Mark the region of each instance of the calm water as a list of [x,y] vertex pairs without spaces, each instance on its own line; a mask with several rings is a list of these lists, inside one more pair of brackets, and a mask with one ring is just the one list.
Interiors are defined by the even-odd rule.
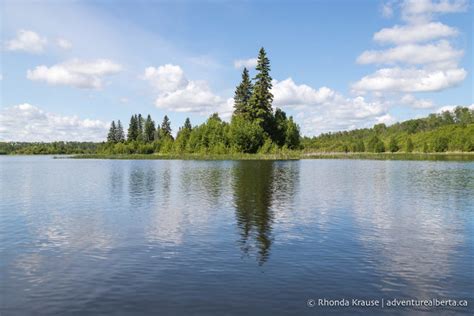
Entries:
[[307,307],[306,303],[309,298],[421,299],[444,298],[470,300],[467,308],[436,308],[438,314],[474,313],[474,162],[378,161],[346,160],[258,161],[171,161],[72,160],[47,157],[0,157],[0,315],[52,314],[197,315],[258,315],[347,313],[426,314],[430,308],[374,309]]

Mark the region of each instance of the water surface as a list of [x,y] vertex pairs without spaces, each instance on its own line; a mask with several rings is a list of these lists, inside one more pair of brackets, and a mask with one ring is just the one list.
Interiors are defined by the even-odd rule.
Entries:
[[306,307],[309,298],[419,298],[469,299],[468,308],[438,308],[432,311],[443,314],[474,313],[474,162],[331,160],[271,161],[85,160],[22,156],[16,157],[0,157],[0,315],[98,314],[159,315],[325,314],[329,312],[349,314],[430,314],[430,309],[373,309]]

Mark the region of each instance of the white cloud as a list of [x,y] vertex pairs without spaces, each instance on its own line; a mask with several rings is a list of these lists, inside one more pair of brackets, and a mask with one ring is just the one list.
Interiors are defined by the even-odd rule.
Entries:
[[[465,11],[468,2],[460,0],[405,0],[400,5],[402,19],[408,24],[404,25],[396,25],[391,28],[385,28],[374,34],[373,40],[380,43],[394,43],[394,47],[383,50],[371,50],[365,51],[356,59],[359,64],[384,64],[391,65],[395,67],[379,69],[373,73],[365,76],[352,85],[352,89],[360,94],[369,91],[382,93],[401,93],[440,91],[458,85],[465,79],[467,74],[466,70],[458,66],[461,58],[464,54],[463,50],[453,48],[448,38],[458,35],[458,31],[454,28],[432,20],[439,14]],[[419,101],[411,102],[410,106],[425,108],[429,107],[429,102]]]
[[292,106],[294,107],[302,105],[315,104],[319,104],[324,102],[335,95],[334,91],[326,87],[322,87],[317,90],[305,84],[300,85],[296,85],[292,78],[288,78],[279,82],[275,80],[273,82],[272,94],[274,95],[274,105],[279,107],[286,106]]
[[103,141],[106,137],[109,123],[98,120],[82,119],[76,116],[63,116],[58,114],[47,112],[35,106],[25,103],[15,106],[4,108],[0,113],[0,139],[3,141],[39,141],[46,142],[62,140],[65,141]]
[[221,98],[213,94],[206,82],[202,81],[190,81],[184,88],[175,90],[175,91],[162,94],[155,100],[156,107],[176,112],[184,112],[209,113],[218,108],[218,107],[223,101]]
[[187,79],[181,67],[176,65],[167,64],[159,67],[147,67],[142,78],[148,81],[158,91],[158,95],[155,101],[155,106],[159,108],[175,112],[190,112],[204,115],[223,110],[227,112],[225,109],[227,104],[225,100],[212,92],[206,81],[195,81]]
[[401,6],[402,14],[402,18],[410,23],[420,23],[428,21],[432,19],[434,15],[441,14],[461,12],[465,11],[469,3],[465,0],[405,0]]
[[178,66],[170,64],[166,64],[158,67],[159,68],[151,67],[147,67],[143,76],[143,79],[149,81],[152,86],[156,89],[161,92],[172,92],[187,87],[188,81],[184,74],[184,71]]
[[361,64],[394,64],[398,63],[417,64],[429,64],[434,63],[445,64],[447,63],[453,65],[463,54],[463,50],[456,50],[452,48],[449,42],[445,40],[442,40],[436,43],[423,45],[413,44],[400,45],[390,49],[379,51],[365,51],[358,57],[357,62]]
[[72,44],[71,42],[67,40],[62,38],[58,38],[56,42],[57,46],[63,49],[67,50],[72,48]]
[[408,105],[415,108],[424,109],[432,108],[434,105],[432,101],[430,100],[422,99],[418,99],[414,96],[410,94],[406,94],[401,98],[400,102],[405,105]]
[[439,109],[435,112],[439,114],[446,111],[453,112],[456,107],[460,106],[469,108],[469,109],[474,111],[474,104],[470,104],[472,105],[447,105],[439,108]]
[[407,69],[397,67],[393,68],[383,68],[370,75],[364,77],[352,85],[353,90],[358,91],[378,91],[401,92],[422,92],[439,91],[459,84],[466,78],[466,71],[461,68],[455,68],[443,70],[433,70],[410,68]]
[[388,103],[378,99],[370,101],[360,95],[353,98],[345,97],[339,93],[327,87],[323,87],[316,89],[304,84],[298,85],[290,78],[280,81],[274,80],[273,84],[272,93],[274,96],[274,106],[298,111],[296,117],[302,125],[303,134],[308,135],[315,135],[324,132],[349,129],[370,126],[377,122],[377,117],[387,114],[388,107]]
[[457,29],[443,24],[439,22],[431,22],[427,23],[414,25],[405,25],[401,26],[397,25],[391,28],[385,28],[375,33],[373,37],[374,41],[382,43],[388,43],[403,44],[408,43],[423,42],[440,38],[452,37],[458,35]]
[[392,116],[390,114],[386,114],[378,117],[376,117],[376,120],[377,124],[381,124],[382,123],[386,125],[390,125],[396,122],[396,119]]
[[34,31],[26,30],[19,30],[17,33],[17,37],[13,39],[6,42],[6,49],[10,51],[23,51],[31,53],[42,53],[47,43],[47,39],[41,36]]
[[252,68],[256,67],[257,63],[257,58],[251,58],[249,59],[243,59],[235,60],[234,62],[234,66],[237,70],[238,69],[245,67],[248,68]]
[[44,81],[52,85],[67,85],[79,88],[88,89],[101,89],[103,82],[103,77],[106,76],[116,74],[122,70],[122,66],[106,59],[100,59],[93,61],[83,61],[76,59],[49,67],[44,65],[38,66],[33,70],[27,70],[27,78],[31,80]]

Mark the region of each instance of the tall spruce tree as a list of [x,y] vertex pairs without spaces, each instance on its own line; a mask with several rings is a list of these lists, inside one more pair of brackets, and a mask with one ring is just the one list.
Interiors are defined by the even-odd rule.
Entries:
[[144,133],[143,138],[145,142],[152,142],[154,139],[156,127],[155,129],[155,122],[152,120],[150,115],[148,115],[146,121],[145,119],[144,128]]
[[186,118],[183,128],[184,129],[191,131],[192,130],[192,126],[189,118]]
[[115,143],[116,141],[116,137],[117,129],[115,123],[115,121],[112,121],[108,134],[107,138],[107,142],[111,143]]
[[127,136],[127,140],[129,141],[133,141],[137,140],[138,134],[138,126],[137,117],[136,115],[132,115],[130,121]]
[[164,138],[171,137],[171,132],[172,132],[170,124],[171,124],[169,118],[165,115],[162,122],[160,130],[160,137]]
[[271,132],[273,113],[272,106],[273,96],[271,92],[272,84],[272,79],[270,75],[270,62],[263,47],[262,47],[259,52],[256,69],[257,73],[256,77],[254,78],[255,82],[252,95],[249,101],[250,118],[253,120],[257,120],[267,133],[271,136]]
[[116,126],[115,141],[118,142],[123,142],[125,139],[123,127],[120,120],[118,120],[117,127]]
[[242,79],[241,83],[237,87],[234,96],[234,115],[242,115],[246,116],[249,115],[249,101],[252,95],[253,87],[252,83],[249,77],[249,73],[247,69],[248,68],[244,68],[242,75]]
[[138,114],[137,119],[137,127],[138,131],[137,140],[143,140],[145,139],[144,134],[144,120],[141,114]]

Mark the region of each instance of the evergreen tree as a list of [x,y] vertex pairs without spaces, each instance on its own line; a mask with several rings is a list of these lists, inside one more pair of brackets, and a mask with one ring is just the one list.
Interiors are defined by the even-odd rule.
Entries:
[[183,130],[184,129],[191,131],[192,130],[192,126],[189,118],[186,118],[185,122],[183,126]]
[[145,119],[144,128],[143,138],[145,142],[152,142],[154,139],[156,129],[155,126],[155,122],[152,120],[150,115],[148,115],[146,121]]
[[117,129],[115,123],[115,121],[112,121],[108,134],[107,138],[107,142],[111,143],[115,143],[116,141],[116,137]]
[[175,144],[174,142],[175,149],[177,152],[181,153],[185,151],[189,138],[192,131],[192,126],[190,121],[188,117],[186,119],[183,126],[179,128],[176,139]]
[[136,115],[132,115],[131,117],[127,135],[127,140],[129,141],[133,141],[137,140],[138,134],[138,126],[137,117]]
[[160,130],[160,137],[163,138],[172,138],[171,132],[172,132],[171,128],[170,124],[171,125],[169,118],[165,115],[162,122]]
[[242,79],[241,83],[237,86],[234,97],[234,115],[243,115],[245,116],[249,114],[249,101],[251,97],[253,88],[249,75],[247,68],[244,68],[242,75]]
[[136,118],[137,122],[137,130],[138,128],[137,140],[143,140],[145,139],[144,134],[144,120],[141,114],[138,114],[138,117]]
[[124,142],[125,139],[123,127],[120,120],[118,120],[115,136],[115,141],[118,142]]
[[288,120],[285,112],[278,108],[275,111],[275,113],[273,122],[272,137],[272,141],[278,145],[278,146],[282,146],[284,145],[286,140],[287,126]]
[[263,47],[262,47],[259,52],[256,69],[257,73],[256,77],[254,78],[255,82],[252,95],[249,101],[249,115],[252,120],[256,120],[264,129],[271,136],[271,131],[273,115],[272,106],[273,96],[271,92],[272,84],[272,79],[270,75],[270,62]]

